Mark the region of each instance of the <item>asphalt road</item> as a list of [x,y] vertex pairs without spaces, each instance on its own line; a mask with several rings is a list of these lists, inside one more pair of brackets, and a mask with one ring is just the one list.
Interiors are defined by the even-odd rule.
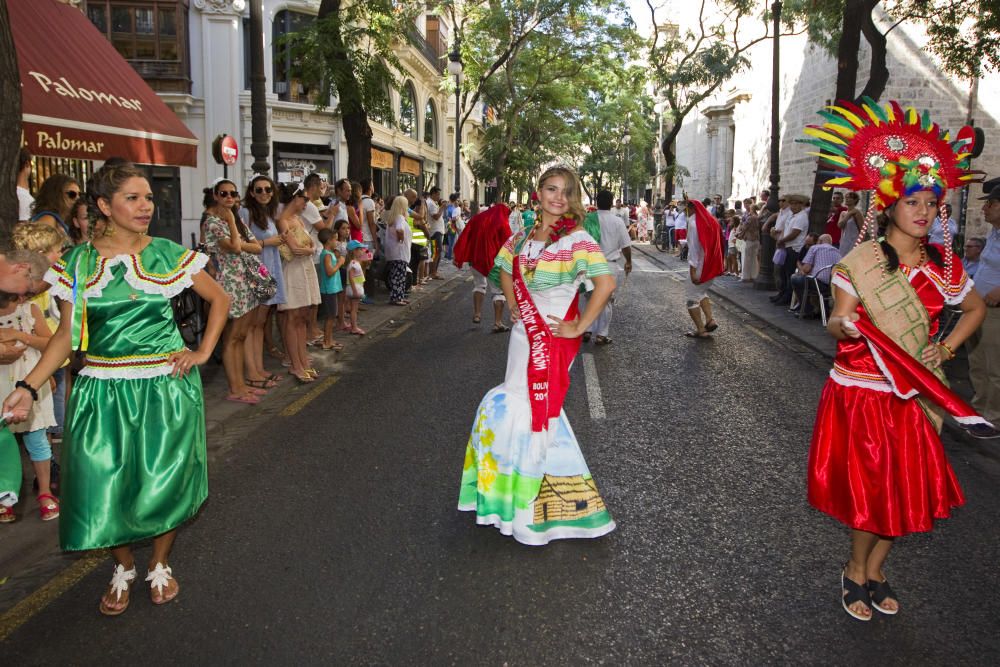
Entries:
[[112,568],[103,564],[33,616],[0,645],[2,665],[98,664],[126,661],[159,664],[619,665],[892,663],[970,665],[998,663],[1000,604],[1000,534],[995,528],[999,499],[997,462],[953,443],[948,449],[969,503],[932,533],[901,539],[886,568],[904,610],[866,624],[851,620],[840,607],[838,577],[848,546],[846,529],[808,507],[805,498],[805,464],[816,401],[828,367],[818,355],[788,348],[747,315],[720,308],[718,337],[711,341],[688,340],[681,277],[640,258],[622,296],[610,347],[583,346],[594,357],[604,417],[588,394],[583,363],[575,364],[566,410],[618,529],[606,538],[525,547],[455,510],[466,439],[478,400],[503,377],[507,337],[471,324],[471,283],[458,283],[455,292],[382,333],[340,367],[337,381],[290,417],[273,411],[229,428],[230,442],[212,462],[210,500],[199,517],[183,529],[171,562],[183,590],[175,603],[157,609],[137,585],[131,608],[117,620],[100,617],[96,605]]

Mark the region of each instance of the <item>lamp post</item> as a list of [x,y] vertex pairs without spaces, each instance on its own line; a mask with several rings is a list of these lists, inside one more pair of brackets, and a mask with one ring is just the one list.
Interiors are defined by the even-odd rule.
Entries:
[[266,91],[266,76],[264,72],[262,0],[250,0],[249,38],[250,42],[250,56],[251,128],[252,132],[251,153],[254,158],[251,168],[255,174],[268,174],[270,167],[267,159],[269,155],[269,140],[267,124]]
[[[780,168],[779,144],[780,124],[779,114],[780,36],[780,21],[782,6],[781,0],[775,0],[771,7],[773,27],[772,80],[770,158],[770,182],[767,209],[773,213],[778,211]],[[761,257],[760,270],[754,284],[755,289],[770,290],[774,288],[774,269],[773,258],[775,243],[770,234],[761,234]]]
[[626,207],[628,204],[628,176],[629,148],[631,137],[627,124],[622,139],[624,146],[623,173],[623,203]]
[[455,110],[456,114],[455,131],[454,181],[454,192],[460,194],[461,185],[460,164],[461,129],[460,90],[461,75],[463,70],[458,38],[456,39],[453,49],[449,55],[448,72],[455,77]]

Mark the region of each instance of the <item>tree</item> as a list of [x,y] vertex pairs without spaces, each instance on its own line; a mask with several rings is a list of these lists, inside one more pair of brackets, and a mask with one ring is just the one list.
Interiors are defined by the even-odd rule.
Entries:
[[[669,124],[660,147],[666,160],[667,193],[672,192],[673,180],[678,168],[674,151],[674,143],[682,128],[684,119],[723,84],[750,64],[745,54],[753,46],[771,38],[766,14],[754,13],[755,4],[747,0],[699,0],[697,26],[682,32],[679,26],[660,21],[652,0],[646,0],[654,30],[648,56],[658,94],[666,105],[665,116]],[[788,27],[783,34],[798,34]]]
[[[862,96],[879,101],[889,81],[890,72],[887,66],[888,36],[894,29],[907,22],[923,23],[929,37],[928,48],[939,60],[944,71],[956,75],[977,78],[985,71],[1000,69],[1000,9],[994,0],[892,0],[883,3],[878,0],[787,0],[786,6],[791,20],[807,20],[809,38],[836,55],[838,65],[835,98],[859,101]],[[832,190],[825,190],[818,168],[813,188],[810,212],[810,226],[815,232],[821,229],[829,212]],[[857,93],[859,63],[857,56],[862,35],[869,44],[872,54],[867,80],[862,91]],[[893,22],[883,33],[875,23],[876,11],[883,11]]]
[[294,73],[317,89],[317,109],[323,111],[336,96],[336,113],[341,119],[348,152],[347,177],[355,181],[370,176],[371,144],[372,131],[368,121],[370,114],[391,118],[389,87],[398,87],[402,66],[397,55],[400,44],[413,44],[415,37],[414,18],[422,8],[422,3],[398,3],[393,0],[322,0],[315,23],[305,29],[285,36],[279,44],[291,48]]
[[6,3],[0,3],[0,120],[0,169],[0,212],[0,242],[8,240],[13,227],[18,221],[18,205],[16,193],[17,166],[19,149],[21,144],[21,103],[20,80],[17,60]]
[[[505,17],[486,12],[479,20],[465,24],[465,33],[472,41],[462,48],[467,62],[466,98],[474,104],[480,100],[491,109],[479,159],[472,166],[478,178],[496,182],[499,194],[503,196],[514,187],[525,190],[533,188],[532,180],[543,165],[554,160],[576,164],[579,160],[579,126],[590,91],[598,84],[599,77],[612,72],[628,59],[623,47],[634,36],[625,26],[623,6],[616,0],[574,0],[562,3],[565,12],[548,11],[544,19],[536,11]],[[545,4],[549,11],[559,3]]]

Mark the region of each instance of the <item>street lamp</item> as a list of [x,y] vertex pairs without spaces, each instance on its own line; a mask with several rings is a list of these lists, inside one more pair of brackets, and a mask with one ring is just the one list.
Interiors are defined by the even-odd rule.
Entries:
[[449,55],[449,61],[447,67],[449,73],[455,77],[455,109],[456,113],[455,136],[454,181],[454,192],[460,195],[461,184],[460,171],[461,122],[460,99],[460,80],[463,69],[458,39],[456,39],[454,44],[453,49]]
[[[266,76],[264,72],[263,37],[262,0],[250,0],[250,17],[249,26],[250,54],[251,130],[252,134],[251,151],[254,161],[251,167],[255,174],[268,174],[270,167],[267,159],[270,151],[267,123],[266,94]],[[234,9],[238,4],[242,5],[243,0],[234,0]]]
[[623,166],[623,204],[627,206],[628,204],[628,173],[629,151],[629,145],[631,140],[631,136],[627,125],[622,140],[625,148]]
[[[773,31],[771,122],[770,157],[770,183],[767,209],[773,213],[779,211],[778,198],[779,200],[778,184],[780,179],[779,144],[780,121],[779,117],[780,47],[780,20],[782,8],[781,0],[775,0],[771,7],[772,11]],[[761,235],[761,257],[760,270],[754,284],[755,289],[769,290],[774,288],[774,273],[773,256],[775,248],[774,239],[769,235]]]

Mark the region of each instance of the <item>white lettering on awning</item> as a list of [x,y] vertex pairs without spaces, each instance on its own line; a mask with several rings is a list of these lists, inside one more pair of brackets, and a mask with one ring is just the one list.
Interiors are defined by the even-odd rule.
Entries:
[[30,70],[29,73],[46,93],[54,92],[58,95],[91,102],[95,101],[103,104],[116,105],[122,108],[142,112],[142,104],[140,99],[121,97],[109,92],[77,87],[70,83],[64,76],[55,81],[44,74]]

